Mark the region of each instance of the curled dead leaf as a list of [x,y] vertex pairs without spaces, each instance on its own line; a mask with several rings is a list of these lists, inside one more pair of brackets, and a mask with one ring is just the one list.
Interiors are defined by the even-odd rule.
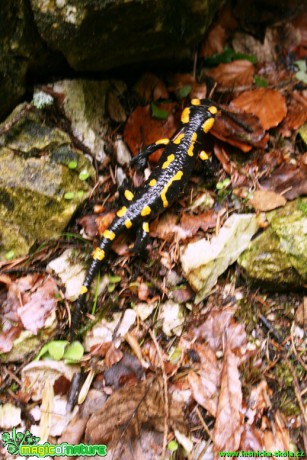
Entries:
[[272,191],[266,190],[258,190],[254,192],[252,198],[248,201],[256,210],[261,211],[269,211],[280,207],[285,205],[287,201],[283,196],[279,194]]
[[266,130],[276,126],[284,119],[287,113],[287,108],[285,99],[281,92],[276,90],[265,88],[257,88],[257,89],[246,91],[236,98],[231,101],[231,106],[236,107],[246,112],[254,114],[258,117],[263,128]]
[[219,83],[219,89],[224,88],[234,88],[234,89],[238,86],[251,86],[253,82],[253,78],[255,70],[254,65],[250,61],[246,60],[236,60],[229,63],[223,63],[219,65],[213,69],[207,70],[206,74]]

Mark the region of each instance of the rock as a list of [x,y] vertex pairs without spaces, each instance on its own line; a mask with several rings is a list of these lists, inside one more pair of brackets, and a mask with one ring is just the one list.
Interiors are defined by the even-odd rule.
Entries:
[[119,94],[123,93],[126,89],[126,85],[122,82],[113,80],[104,80],[100,81],[84,80],[78,80],[63,80],[47,86],[55,96],[61,105],[66,116],[70,121],[73,134],[96,158],[98,162],[103,162],[106,158],[104,149],[108,118],[106,114],[106,97],[115,86]]
[[33,21],[33,16],[28,1],[24,0],[13,0],[9,2],[0,2],[0,16],[1,20],[0,29],[0,47],[1,51],[0,58],[0,116],[5,115],[12,109],[25,93],[26,87],[26,74],[30,69],[32,73],[49,74],[57,68],[62,68],[62,71],[68,68],[62,55],[55,51],[48,50],[46,44],[41,40],[36,27]]
[[189,244],[181,251],[181,262],[183,271],[194,291],[197,293],[195,301],[197,303],[204,299],[208,294],[217,281],[217,278],[226,270],[228,266],[235,262],[239,256],[246,248],[258,228],[256,217],[252,214],[233,214],[225,223],[218,235],[209,241],[204,238],[198,241]]
[[238,261],[243,270],[244,274],[247,278],[273,288],[289,286],[302,286],[307,280],[307,198],[302,198],[288,203],[284,208],[268,213],[267,218],[270,223],[270,227],[254,240],[241,256]]
[[183,59],[191,59],[194,53],[194,46],[201,38],[218,8],[223,2],[219,0],[180,0],[128,0],[101,1],[91,0],[76,0],[72,2],[65,0],[50,1],[30,0],[36,25],[41,36],[51,49],[61,52],[74,70],[83,71],[103,71],[126,65],[148,61],[175,59],[179,61]]
[[[90,162],[85,157],[82,152],[72,148],[69,136],[58,128],[48,125],[42,113],[34,107],[23,105],[17,107],[7,120],[0,127],[0,194],[0,259],[4,258],[9,251],[11,257],[17,257],[27,254],[34,243],[44,241],[60,235],[79,205],[87,198],[90,187],[82,177],[94,176],[94,170]],[[3,129],[9,125],[11,129]]]

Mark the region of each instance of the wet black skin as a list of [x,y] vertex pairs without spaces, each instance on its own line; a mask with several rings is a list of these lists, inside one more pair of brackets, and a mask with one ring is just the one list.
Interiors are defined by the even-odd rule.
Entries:
[[[137,240],[136,245],[137,249],[144,245],[148,237],[147,233],[143,228],[143,223],[151,221],[158,215],[171,206],[173,202],[177,199],[189,179],[195,165],[197,154],[201,149],[201,144],[196,140],[192,149],[194,155],[187,154],[191,145],[193,133],[196,133],[198,139],[202,139],[204,122],[210,118],[214,118],[214,114],[208,110],[211,105],[190,105],[189,120],[182,124],[181,130],[174,136],[166,146],[154,144],[148,147],[136,157],[140,159],[145,158],[151,153],[159,148],[165,148],[156,167],[143,186],[134,191],[132,191],[134,195],[133,200],[125,203],[126,209],[125,215],[121,217],[116,216],[107,230],[114,232],[116,237],[128,230],[125,223],[128,219],[132,223],[131,228],[137,230]],[[89,289],[95,276],[102,264],[107,258],[109,252],[113,241],[103,236],[100,241],[98,247],[104,250],[105,254],[103,260],[93,259],[86,275],[83,286]],[[79,295],[72,320],[71,338],[74,337],[86,299],[87,293]],[[161,194],[169,182],[176,175],[181,178],[172,182],[165,193],[164,202],[161,197]],[[171,154],[174,154],[174,160],[165,168],[165,163]],[[142,216],[142,211],[146,206],[150,206],[150,214]],[[179,144],[174,143],[182,133],[185,135]],[[149,184],[154,178],[157,183],[153,186]]]

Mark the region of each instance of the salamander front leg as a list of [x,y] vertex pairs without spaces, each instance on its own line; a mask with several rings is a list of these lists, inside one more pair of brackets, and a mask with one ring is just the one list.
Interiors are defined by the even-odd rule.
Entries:
[[144,150],[139,153],[131,160],[130,165],[135,167],[140,170],[145,168],[146,166],[146,162],[149,156],[156,151],[161,148],[164,148],[170,141],[169,139],[165,138],[166,139],[161,139],[156,141],[155,143],[151,144],[144,149]]

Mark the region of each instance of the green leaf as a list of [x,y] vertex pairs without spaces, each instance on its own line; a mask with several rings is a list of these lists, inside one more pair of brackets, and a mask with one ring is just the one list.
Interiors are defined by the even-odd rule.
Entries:
[[121,281],[121,277],[119,276],[108,276],[109,283],[111,283],[115,284],[120,282]]
[[152,117],[160,119],[167,119],[169,114],[168,113],[167,111],[159,108],[156,104],[152,103],[151,102]]
[[34,360],[34,361],[38,361],[41,357],[48,353],[49,348],[49,344],[45,344],[41,349],[40,351]]
[[88,179],[90,175],[88,171],[86,170],[82,170],[79,175],[79,179],[83,181],[87,180]]
[[68,165],[68,168],[71,169],[75,169],[77,166],[77,161],[73,160],[74,161],[70,161]]
[[77,193],[77,196],[78,198],[82,198],[84,194],[84,191],[83,190],[79,190]]
[[191,93],[192,87],[191,85],[185,85],[176,91],[176,95],[178,99],[181,99],[186,97]]
[[74,197],[74,192],[66,192],[64,195],[64,199],[69,200],[73,199]]
[[206,58],[205,59],[205,65],[208,67],[212,67],[222,63],[229,63],[235,60],[247,60],[255,64],[257,61],[256,57],[254,56],[242,53],[235,52],[235,51],[229,48],[225,48],[222,53],[215,54],[210,57]]
[[178,447],[178,443],[174,440],[173,440],[169,442],[167,448],[168,446],[168,451],[169,449],[172,453],[173,452],[177,451],[179,446]]
[[8,251],[5,255],[5,259],[8,260],[12,260],[14,258],[15,254],[14,250],[12,250]]
[[254,82],[256,86],[261,87],[267,87],[268,85],[268,84],[267,80],[260,77],[256,75],[254,77]]
[[108,285],[108,292],[111,293],[115,290],[115,284],[111,283]]
[[295,75],[296,79],[303,82],[303,83],[307,84],[307,75],[305,71],[300,71],[302,70],[298,71]]
[[307,70],[307,65],[305,60],[298,60],[296,61],[295,62],[295,63],[299,69],[299,71],[306,72]]
[[65,363],[74,363],[79,362],[82,358],[84,354],[84,348],[80,342],[76,341],[66,347],[63,358],[64,356]]
[[62,359],[64,355],[65,349],[67,346],[69,342],[68,341],[64,341],[58,340],[57,341],[53,341],[48,344],[48,350],[50,355],[53,359],[58,361]]

